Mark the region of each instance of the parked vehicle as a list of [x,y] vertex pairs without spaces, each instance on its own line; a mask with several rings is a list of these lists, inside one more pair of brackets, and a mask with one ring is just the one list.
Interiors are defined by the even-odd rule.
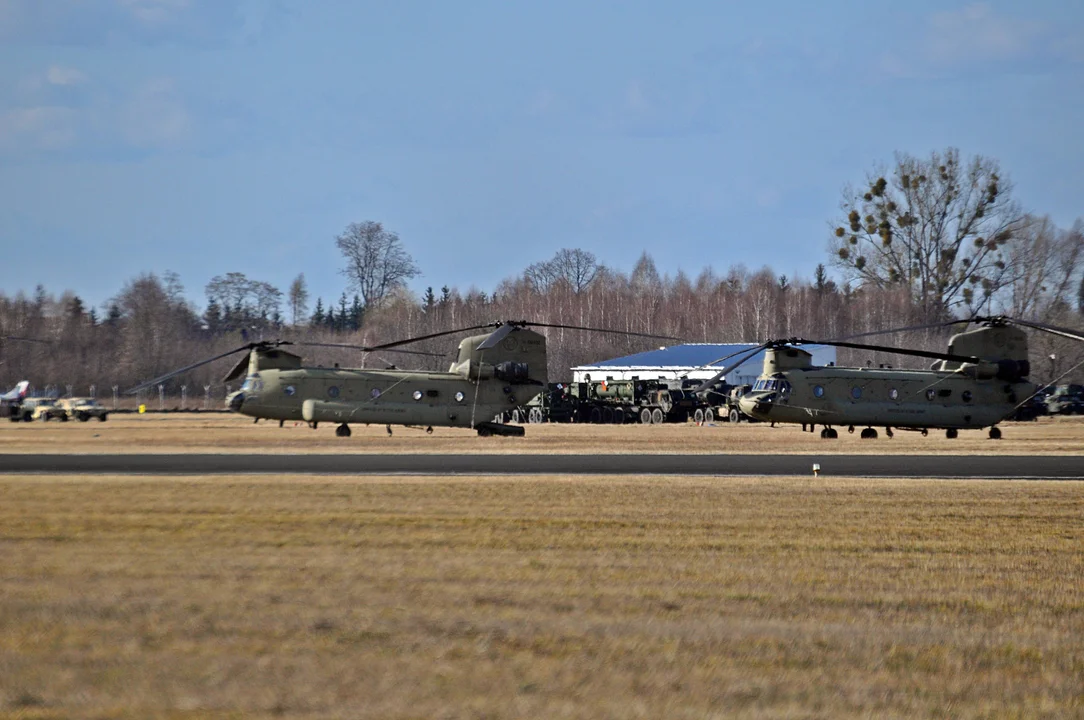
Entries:
[[65,421],[69,418],[66,411],[58,406],[54,398],[25,398],[21,404],[19,417],[12,416],[12,421],[19,420],[29,422],[37,420],[48,421],[54,419]]
[[108,414],[108,409],[93,398],[77,397],[75,398],[65,398],[57,401],[58,406],[66,415],[65,419],[76,419],[85,422],[92,418],[96,418],[100,421],[106,421]]

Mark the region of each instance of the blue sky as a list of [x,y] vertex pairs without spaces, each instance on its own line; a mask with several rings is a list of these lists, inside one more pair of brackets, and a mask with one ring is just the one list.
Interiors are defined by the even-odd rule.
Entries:
[[411,284],[494,290],[499,281],[564,247],[583,248],[624,272],[647,250],[662,272],[724,270],[734,263],[809,278],[825,251],[843,188],[903,150],[920,156],[949,146],[999,159],[1024,207],[1067,226],[1084,211],[1084,2],[748,3],[689,0],[682,2],[353,2],[333,0],[0,0],[0,234],[6,291],[70,288],[97,306],[139,272],[175,270],[198,305],[210,277],[234,270],[285,288],[302,271],[314,296],[337,297],[346,287],[334,238],[350,221],[377,220],[398,233],[424,273]]

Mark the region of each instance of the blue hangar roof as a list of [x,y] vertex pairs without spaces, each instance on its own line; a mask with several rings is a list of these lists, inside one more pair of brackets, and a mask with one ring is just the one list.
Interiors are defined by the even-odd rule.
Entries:
[[[753,343],[741,343],[737,344],[685,344],[662,348],[584,365],[579,368],[630,367],[663,367],[692,368],[704,366],[728,355],[758,346]],[[752,355],[741,365],[747,365],[751,360],[758,367],[763,363],[763,350]],[[801,348],[816,355],[816,351],[835,350],[829,346],[813,345],[805,345]]]
[[739,352],[744,349],[755,347],[753,343],[742,343],[738,344],[686,344],[657,349],[593,363],[584,367],[695,367],[706,365],[731,353]]

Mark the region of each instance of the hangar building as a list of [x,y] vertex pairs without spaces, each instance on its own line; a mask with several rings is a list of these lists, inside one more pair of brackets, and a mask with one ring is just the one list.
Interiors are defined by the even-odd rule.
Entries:
[[[738,344],[685,344],[662,348],[572,368],[574,382],[586,382],[604,380],[633,380],[640,379],[679,380],[687,378],[693,380],[707,380],[714,376],[727,362],[709,366],[713,362],[744,349],[756,347],[757,343]],[[751,356],[727,374],[726,381],[732,385],[753,384],[762,371],[764,354],[762,350]],[[836,347],[817,345],[801,345],[802,349],[811,353],[813,364],[823,366],[836,364]]]

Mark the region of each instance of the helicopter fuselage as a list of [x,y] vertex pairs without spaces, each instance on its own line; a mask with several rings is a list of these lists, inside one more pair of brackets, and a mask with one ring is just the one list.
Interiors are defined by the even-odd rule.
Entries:
[[1038,388],[1028,381],[1006,382],[995,377],[981,378],[963,371],[907,370],[888,368],[850,368],[813,366],[761,375],[753,389],[738,401],[743,412],[756,419],[777,422],[851,426],[880,426],[900,428],[982,428],[999,423]]
[[227,398],[227,405],[231,410],[256,418],[302,421],[313,423],[323,422],[468,427],[490,421],[501,412],[526,402],[541,391],[542,386],[510,384],[496,378],[469,380],[459,373],[441,372],[302,367],[287,369],[267,369],[248,374],[242,388]]

